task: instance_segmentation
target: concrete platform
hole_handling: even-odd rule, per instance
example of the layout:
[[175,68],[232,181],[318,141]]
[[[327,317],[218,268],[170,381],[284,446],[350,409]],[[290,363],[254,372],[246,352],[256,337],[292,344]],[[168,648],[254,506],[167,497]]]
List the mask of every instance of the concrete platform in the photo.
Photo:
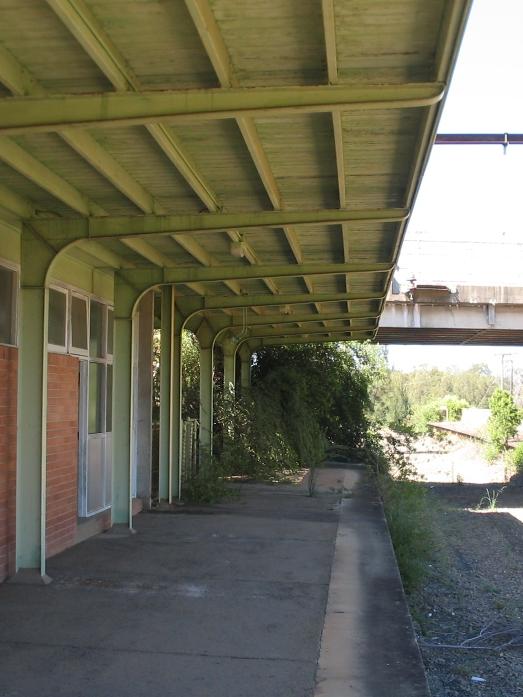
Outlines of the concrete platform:
[[[332,634],[333,586],[331,591],[320,664],[318,695],[375,697],[376,691],[353,691],[347,676],[325,660],[326,641],[336,644],[339,659],[360,676],[366,671],[376,672],[375,657],[353,652],[354,630],[364,635],[360,647],[369,647],[362,620],[369,605],[362,577],[356,593],[339,559],[340,550],[350,566],[352,552],[342,540],[346,516],[366,516],[364,497],[360,508],[351,511],[359,493],[345,502],[340,530],[341,493],[322,493],[310,499],[301,486],[243,485],[241,497],[212,507],[180,507],[180,512],[142,514],[136,518],[137,535],[126,537],[97,536],[50,560],[48,571],[54,582],[48,586],[0,586],[0,697],[141,697],[152,694],[192,697],[309,697],[313,695],[336,541],[337,545],[333,581],[352,610],[336,617],[347,624],[338,638]],[[322,474],[327,492],[338,485],[342,471]],[[401,645],[405,626],[379,633]],[[385,623],[396,620],[394,613],[380,618]],[[326,678],[331,671],[335,681],[335,692]],[[423,691],[400,694],[426,696]],[[379,695],[400,696],[388,690]],[[367,546],[364,537],[356,545]],[[380,545],[370,548],[379,554]]]
[[411,620],[381,503],[374,487],[361,472],[347,470],[343,487],[353,495],[342,500],[317,674],[315,697],[431,697],[419,649],[416,642]]

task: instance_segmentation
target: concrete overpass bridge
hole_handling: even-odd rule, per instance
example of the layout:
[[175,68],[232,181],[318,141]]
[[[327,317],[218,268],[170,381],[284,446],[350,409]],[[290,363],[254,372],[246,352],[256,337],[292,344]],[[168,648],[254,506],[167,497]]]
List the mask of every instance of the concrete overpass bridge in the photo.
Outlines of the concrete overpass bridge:
[[419,285],[404,293],[389,293],[380,321],[377,336],[379,343],[387,344],[504,345],[523,345],[523,288],[516,287],[459,285],[453,290],[443,285]]

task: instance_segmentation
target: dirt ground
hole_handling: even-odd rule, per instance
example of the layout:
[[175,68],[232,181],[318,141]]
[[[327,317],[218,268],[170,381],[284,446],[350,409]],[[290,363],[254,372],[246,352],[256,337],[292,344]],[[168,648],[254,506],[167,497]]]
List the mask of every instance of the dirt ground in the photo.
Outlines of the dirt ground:
[[442,443],[425,437],[418,441],[413,461],[428,491],[436,537],[436,548],[425,586],[410,597],[411,609],[419,639],[433,697],[459,697],[473,695],[488,697],[520,697],[523,693],[523,646],[499,649],[443,648],[433,645],[444,644],[457,645],[479,634],[486,627],[487,631],[515,629],[511,635],[495,637],[494,642],[499,645],[519,633],[523,639],[523,482],[506,482],[503,465],[488,465],[482,458],[481,449],[471,441],[460,441],[454,438]]

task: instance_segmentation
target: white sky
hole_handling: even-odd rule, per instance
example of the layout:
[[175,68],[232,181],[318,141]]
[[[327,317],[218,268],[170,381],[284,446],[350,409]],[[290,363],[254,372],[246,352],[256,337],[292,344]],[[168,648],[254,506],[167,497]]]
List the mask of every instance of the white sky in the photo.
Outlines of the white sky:
[[[441,282],[452,285],[457,283],[523,285],[523,145],[508,147],[505,155],[502,146],[439,146],[434,147],[408,228],[399,263],[398,278],[402,283],[413,276],[421,283]],[[523,133],[523,41],[521,37],[523,22],[523,0],[474,0],[467,28],[438,131],[442,133]],[[391,347],[388,360],[395,368],[406,370],[420,364],[466,368],[476,362],[487,362],[494,372],[499,372],[500,352],[513,353],[516,367],[523,367],[523,348],[479,347]]]

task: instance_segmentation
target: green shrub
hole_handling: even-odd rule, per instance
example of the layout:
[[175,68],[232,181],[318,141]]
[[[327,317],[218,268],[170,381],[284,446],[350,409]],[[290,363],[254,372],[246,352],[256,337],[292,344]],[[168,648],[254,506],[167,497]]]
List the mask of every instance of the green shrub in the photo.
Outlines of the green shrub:
[[450,421],[459,421],[462,415],[463,409],[469,407],[469,403],[464,399],[462,399],[454,395],[448,395],[443,398],[442,403],[447,411],[447,419]]
[[499,455],[507,446],[508,440],[514,436],[521,421],[521,412],[516,405],[510,393],[501,389],[496,389],[491,398],[489,404],[491,410],[491,414],[487,426],[488,434],[490,442]]
[[190,503],[198,503],[207,504],[214,503],[228,496],[234,496],[235,492],[229,485],[228,480],[230,474],[228,470],[220,460],[214,457],[210,458],[204,456],[197,472],[187,480],[184,484],[182,492],[183,498]]
[[515,448],[510,452],[509,457],[509,463],[513,466],[517,473],[523,472],[523,442],[517,444]]
[[498,447],[492,443],[487,443],[484,449],[484,456],[488,464],[494,463],[500,454],[500,451]]

